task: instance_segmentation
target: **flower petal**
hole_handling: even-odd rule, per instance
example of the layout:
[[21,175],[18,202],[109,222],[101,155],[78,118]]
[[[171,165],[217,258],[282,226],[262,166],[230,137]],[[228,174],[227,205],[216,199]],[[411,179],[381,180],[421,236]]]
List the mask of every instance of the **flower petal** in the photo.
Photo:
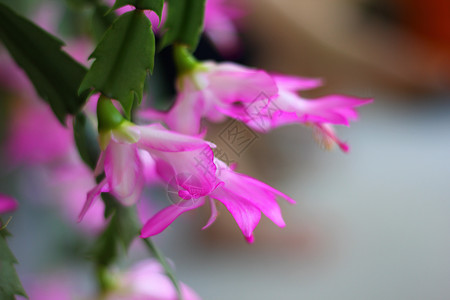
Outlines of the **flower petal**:
[[216,219],[218,215],[218,212],[217,207],[213,199],[210,199],[211,213],[211,215],[207,223],[202,229],[202,230],[206,229],[212,225]]
[[165,128],[160,124],[151,124],[153,125],[142,126],[138,126],[141,133],[141,138],[138,142],[138,147],[143,148],[149,151],[154,150],[169,152],[173,152],[186,151],[203,147],[208,143],[203,140],[199,138],[183,134],[177,132],[171,131]]
[[13,198],[5,195],[0,195],[0,214],[3,213],[9,212],[14,210],[17,209],[18,205],[17,201]]
[[167,207],[160,211],[149,220],[145,224],[142,229],[141,234],[141,238],[145,238],[156,235],[160,233],[170,225],[177,217],[186,212],[198,208],[204,204],[204,198],[193,200],[187,200],[191,205],[187,205],[188,202],[184,202],[183,201],[184,205],[172,205]]
[[111,140],[110,143],[105,151],[105,157],[104,164],[105,174],[112,193],[124,204],[129,205],[131,200],[136,199],[136,193],[140,193],[142,189],[142,185],[139,183],[143,180],[142,167],[140,162],[136,144],[132,144],[118,143]]
[[93,204],[95,200],[99,197],[102,192],[109,192],[110,190],[109,186],[107,182],[107,179],[105,178],[91,190],[88,193],[83,207],[79,215],[77,222],[80,223],[89,209]]

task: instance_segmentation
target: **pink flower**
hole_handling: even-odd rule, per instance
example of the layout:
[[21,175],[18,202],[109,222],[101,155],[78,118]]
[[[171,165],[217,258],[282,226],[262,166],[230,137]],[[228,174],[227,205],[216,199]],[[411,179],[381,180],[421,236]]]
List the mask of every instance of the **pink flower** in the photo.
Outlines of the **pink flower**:
[[[199,195],[206,195],[215,187],[214,182],[215,178],[211,178],[205,175],[203,165],[207,166],[210,172],[215,173],[215,167],[212,161],[213,154],[210,144],[199,138],[193,137],[170,131],[159,124],[155,124],[144,126],[135,125],[127,121],[123,121],[114,129],[100,131],[100,145],[103,150],[100,157],[94,175],[100,175],[104,170],[105,178],[88,193],[86,201],[79,218],[80,221],[95,199],[103,192],[110,192],[125,205],[130,205],[136,203],[140,196],[145,180],[149,175],[144,168],[145,164],[152,164],[147,156],[143,156],[142,151],[147,152],[156,164],[159,176],[164,177],[174,178],[186,194]],[[190,181],[185,179],[185,173],[194,177],[201,190]],[[211,153],[210,157],[197,155],[200,150]]]
[[[145,300],[149,299],[156,300],[174,300],[178,299],[176,291],[172,283],[165,274],[163,269],[159,263],[151,259],[150,259],[139,262],[126,273],[118,276],[117,281],[117,288],[105,295],[105,300]],[[200,300],[200,298],[193,290],[183,283],[180,283],[182,295],[185,300]]]
[[270,130],[284,125],[296,123],[305,124],[313,127],[317,138],[324,147],[328,149],[336,143],[345,152],[349,150],[348,145],[338,139],[335,134],[332,125],[342,125],[349,126],[350,121],[357,120],[358,114],[355,108],[372,102],[372,99],[364,99],[342,95],[330,95],[315,99],[304,99],[296,92],[321,86],[321,80],[317,79],[288,76],[273,75],[278,88],[278,94],[275,98],[263,94],[257,99],[249,104],[239,105],[226,107],[222,112],[245,123],[251,128],[257,131],[266,132]]
[[71,130],[62,126],[58,121],[48,106],[43,103],[35,102],[17,108],[12,117],[7,143],[7,151],[13,163],[18,163],[37,164],[53,162],[56,160],[60,160],[65,157],[68,153],[74,149],[73,135]]
[[18,205],[17,201],[13,198],[5,195],[1,195],[0,193],[0,214],[10,212],[16,209],[17,209]]
[[[215,159],[215,163],[217,168],[216,175],[221,184],[209,194],[212,212],[209,220],[203,229],[209,227],[215,220],[218,214],[214,200],[221,202],[233,216],[247,241],[253,243],[253,232],[259,222],[262,213],[280,227],[284,227],[285,223],[282,217],[280,208],[276,201],[278,197],[284,198],[291,203],[295,203],[295,201],[282,193],[263,183],[253,178],[235,172],[220,160]],[[141,232],[141,237],[145,238],[150,236],[157,235],[170,225],[176,218],[185,212],[198,208],[206,203],[206,197],[198,198],[185,198],[177,203],[163,209],[146,222]]]
[[201,127],[201,119],[205,118],[213,122],[219,122],[223,121],[228,117],[223,111],[230,111],[236,102],[252,103],[262,92],[270,97],[277,95],[277,87],[272,77],[263,71],[249,68],[232,63],[223,63],[205,62],[203,63],[197,63],[189,70],[182,73],[177,80],[177,87],[178,95],[174,106],[166,113],[156,113],[151,110],[141,113],[141,117],[146,117],[152,119],[164,120],[168,125],[170,129],[186,134],[193,135],[199,134]]
[[229,56],[236,54],[240,47],[240,42],[237,29],[235,24],[235,20],[240,18],[245,14],[243,10],[231,4],[229,0],[207,0],[205,9],[204,28],[205,33],[212,42],[215,45],[222,55]]

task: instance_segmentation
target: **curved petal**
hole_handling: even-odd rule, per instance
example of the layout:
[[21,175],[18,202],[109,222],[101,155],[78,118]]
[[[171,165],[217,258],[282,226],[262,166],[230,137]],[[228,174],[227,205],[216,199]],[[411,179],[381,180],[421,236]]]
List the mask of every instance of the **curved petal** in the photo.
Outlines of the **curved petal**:
[[[142,190],[142,186],[138,184],[143,178],[142,169],[136,144],[124,144],[111,141],[108,147],[105,151],[104,169],[107,180],[112,193],[117,197],[119,201],[122,201],[130,200],[130,198],[135,199],[134,195]],[[123,204],[130,204],[129,201]]]
[[223,188],[218,188],[209,196],[223,203],[227,210],[231,213],[243,234],[247,239],[251,239],[254,230],[258,224],[261,217],[261,213],[259,209],[245,199],[237,195],[230,193],[230,191]]
[[[179,92],[174,105],[167,114],[165,121],[170,129],[188,135],[195,135],[199,134],[201,127],[201,119],[204,113],[204,103],[201,91],[196,90],[190,87],[183,87],[182,91]],[[191,84],[188,79],[184,80],[184,85]]]
[[213,199],[210,199],[211,213],[211,215],[207,223],[202,229],[203,230],[207,229],[209,227],[213,224],[216,219],[218,215],[218,212],[217,207]]
[[107,182],[107,179],[105,178],[91,190],[88,193],[83,207],[79,215],[77,222],[80,223],[89,209],[93,204],[95,200],[99,197],[102,192],[109,192],[110,190],[109,186]]
[[263,94],[265,98],[271,98],[277,95],[278,91],[278,87],[272,77],[267,72],[260,70],[248,68],[234,63],[225,63],[215,64],[210,62],[203,64],[209,68],[208,79],[210,84],[207,88],[214,92],[221,102],[235,102],[239,101],[246,102],[252,102]]
[[177,186],[186,192],[193,198],[197,198],[208,195],[218,184],[216,176],[216,167],[213,161],[214,155],[213,151],[209,146],[205,145],[204,147],[190,151],[178,152],[173,152],[151,151],[150,153],[156,162],[156,169],[159,175],[171,186]]
[[188,211],[198,208],[204,204],[204,198],[200,198],[195,201],[189,200],[191,205],[185,205],[187,204],[181,206],[177,205],[172,205],[163,209],[146,222],[141,231],[141,238],[145,238],[156,235],[160,233],[164,230],[178,217],[182,214]]
[[207,144],[203,139],[183,134],[177,132],[171,131],[165,128],[160,124],[151,124],[153,125],[142,126],[138,126],[141,133],[141,138],[138,142],[138,146],[147,150],[151,152],[151,149],[168,152],[173,152],[186,151],[203,147]]

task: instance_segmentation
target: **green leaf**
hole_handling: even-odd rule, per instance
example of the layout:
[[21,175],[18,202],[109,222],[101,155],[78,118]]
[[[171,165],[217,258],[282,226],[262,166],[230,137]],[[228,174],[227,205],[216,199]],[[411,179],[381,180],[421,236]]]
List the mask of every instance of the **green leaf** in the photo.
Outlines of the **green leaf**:
[[162,48],[175,43],[188,46],[191,51],[194,51],[199,41],[203,28],[203,24],[205,5],[205,0],[167,0],[168,4],[168,13],[164,28],[166,31],[162,40]]
[[115,21],[105,34],[97,47],[90,57],[96,59],[83,80],[79,91],[82,92],[92,87],[107,97],[118,100],[121,104],[128,118],[135,101],[140,102],[143,95],[144,84],[146,76],[153,68],[155,45],[155,39],[151,27],[151,23],[142,11],[136,10],[122,15]]
[[100,154],[100,150],[97,139],[98,135],[91,121],[82,113],[78,113],[74,119],[73,123],[74,137],[78,151],[80,155],[83,160],[91,169],[95,169],[96,164]]
[[109,6],[104,5],[96,4],[93,10],[92,21],[92,25],[91,27],[93,36],[97,41],[101,39],[107,30],[114,22],[117,16],[113,13],[107,13],[111,10]]
[[116,0],[114,5],[111,10],[114,10],[127,5],[131,5],[141,10],[151,10],[153,11],[161,18],[163,8],[164,0]]
[[[15,295],[20,295],[28,298],[25,292],[18,276],[14,267],[17,261],[13,254],[7,245],[6,238],[9,234],[7,230],[5,229],[0,231],[0,299],[10,300],[15,300]],[[1,225],[1,219],[0,222]]]
[[65,124],[65,119],[68,114],[76,114],[84,104],[87,94],[78,95],[77,90],[82,80],[86,73],[86,69],[74,60],[65,52],[60,48],[65,44],[28,20],[18,15],[6,6],[0,3],[0,39],[4,44],[16,62],[27,74],[39,95],[50,104],[50,106],[61,123]]
[[134,239],[139,234],[140,226],[136,213],[136,207],[134,206],[126,207],[117,202],[113,197],[107,194],[101,194],[105,202],[105,212],[108,211],[112,216],[107,227],[98,239],[94,247],[93,253],[94,259],[99,265],[107,266],[114,262],[122,252],[126,252]]

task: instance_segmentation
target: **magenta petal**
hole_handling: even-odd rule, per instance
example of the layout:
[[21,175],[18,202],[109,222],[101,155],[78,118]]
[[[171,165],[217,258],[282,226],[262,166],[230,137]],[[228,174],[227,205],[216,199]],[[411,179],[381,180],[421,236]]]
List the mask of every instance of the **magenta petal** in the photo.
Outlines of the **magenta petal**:
[[318,78],[310,78],[294,76],[275,74],[271,74],[275,80],[276,83],[280,89],[286,90],[294,92],[297,91],[313,89],[319,87],[323,85],[322,79]]
[[14,210],[17,209],[18,205],[17,201],[13,198],[5,195],[0,195],[0,214],[3,213],[9,212]]
[[218,212],[217,207],[213,199],[210,199],[211,213],[211,215],[207,223],[202,229],[202,230],[206,229],[212,225],[216,219],[218,215]]
[[248,238],[252,236],[254,230],[258,224],[261,217],[261,213],[259,209],[244,199],[232,194],[225,190],[220,188],[211,193],[211,197],[223,203],[227,209],[232,215],[237,223],[242,232],[244,236]]
[[[182,214],[188,211],[198,208],[204,204],[204,198],[199,198],[201,199],[183,201],[183,205],[172,205],[167,207],[160,211],[149,220],[145,224],[142,229],[141,234],[141,238],[145,238],[156,235],[160,233],[165,229],[178,217]],[[189,203],[189,205],[186,204]]]
[[216,176],[216,167],[213,161],[214,155],[212,149],[206,145],[204,147],[190,151],[178,152],[170,152],[152,151],[150,153],[156,162],[156,169],[158,173],[170,186],[174,187],[176,186],[188,192],[192,198],[197,198],[208,195],[218,184]]
[[102,192],[108,192],[110,191],[109,187],[107,183],[107,179],[105,178],[97,185],[91,190],[88,193],[83,207],[79,215],[77,222],[81,222],[85,215],[89,209],[93,204],[95,200],[99,197]]

